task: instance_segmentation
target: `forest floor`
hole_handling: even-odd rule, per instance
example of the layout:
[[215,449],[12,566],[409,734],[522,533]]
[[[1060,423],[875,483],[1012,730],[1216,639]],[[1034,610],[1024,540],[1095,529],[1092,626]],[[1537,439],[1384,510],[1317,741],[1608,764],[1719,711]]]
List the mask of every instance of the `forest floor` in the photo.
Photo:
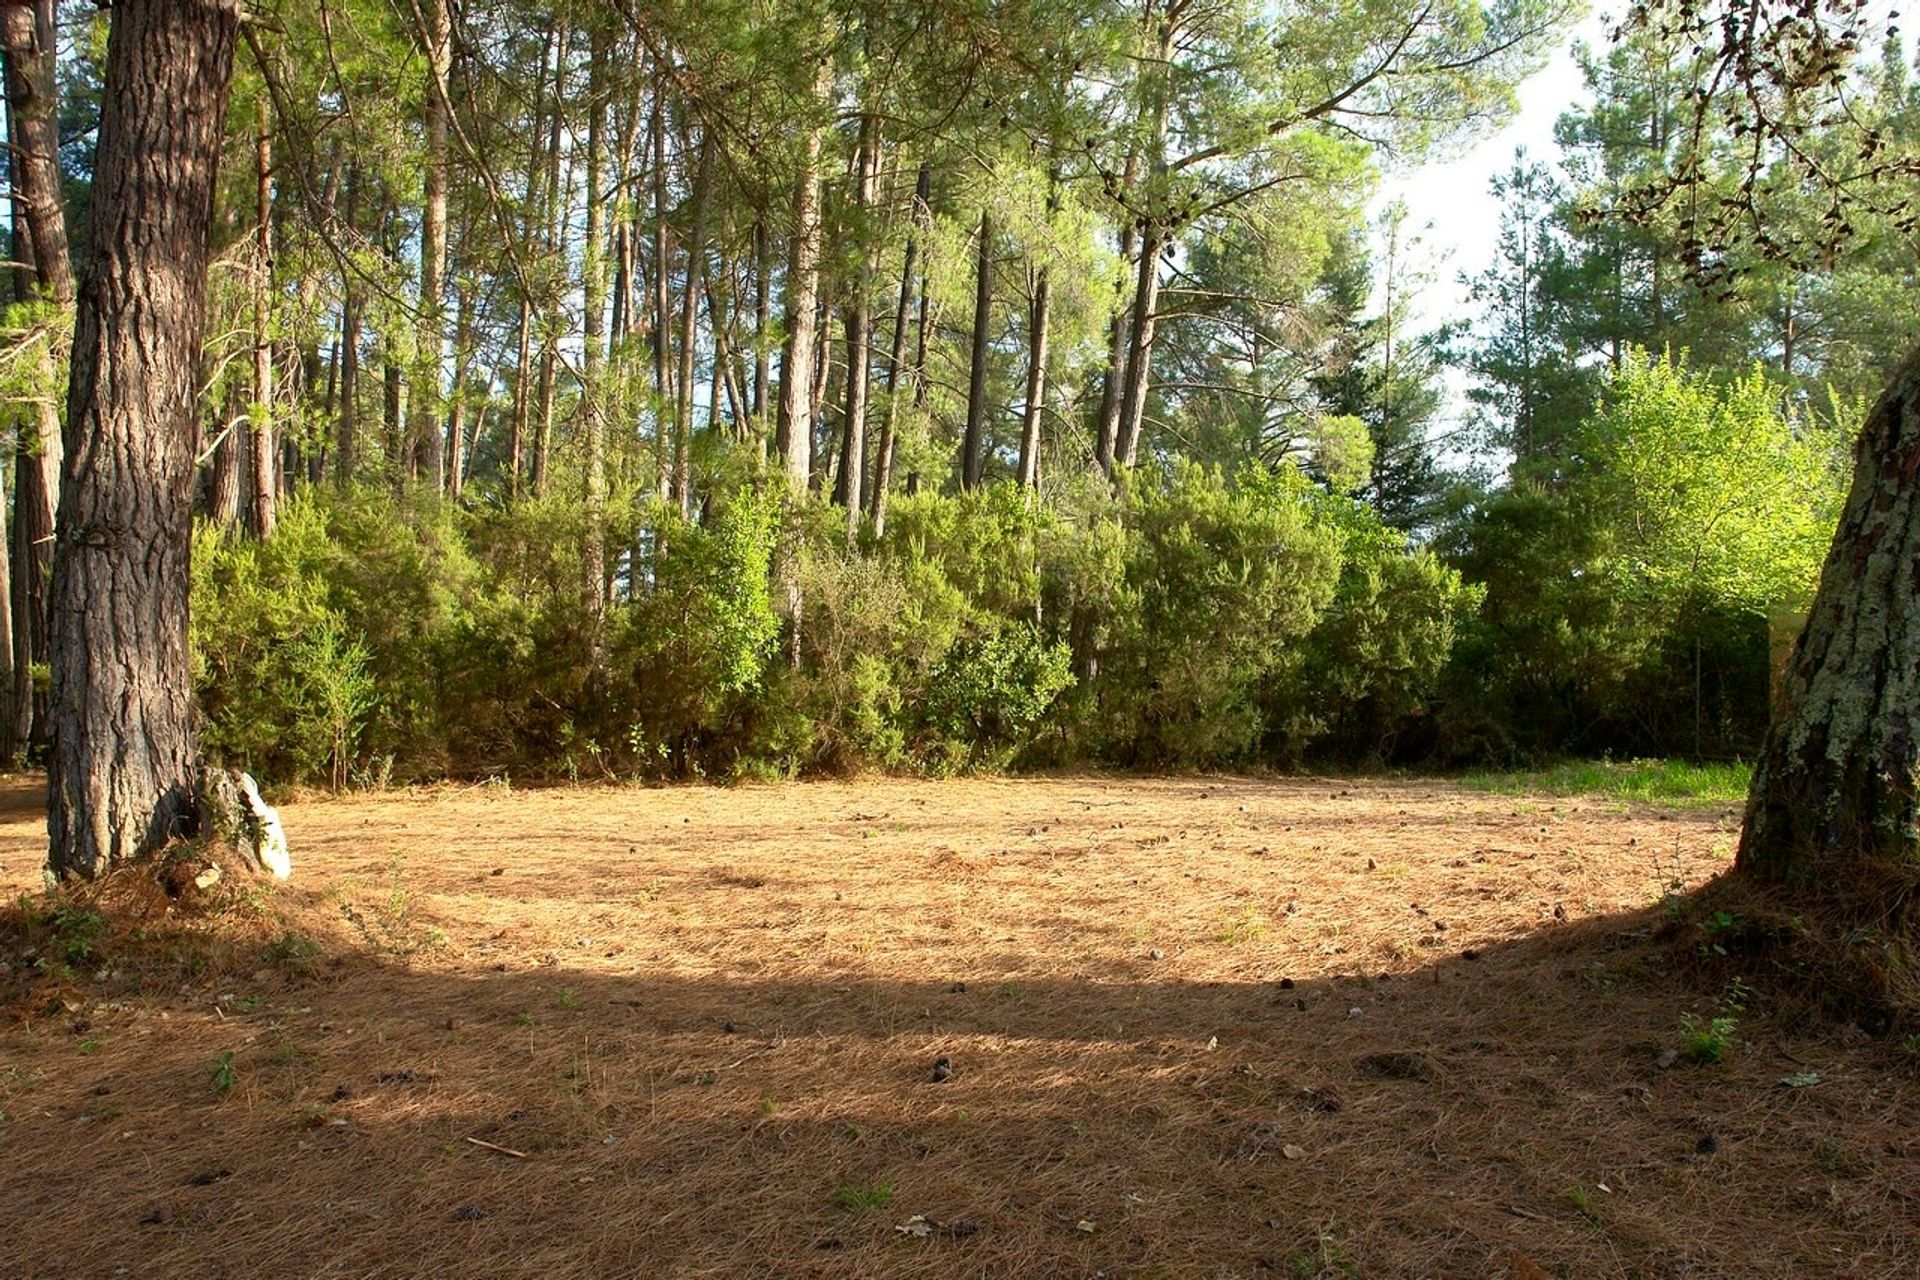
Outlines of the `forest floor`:
[[[734,788],[430,789],[286,804],[296,877],[276,890],[242,885],[218,914],[188,917],[159,903],[99,934],[78,906],[44,928],[38,957],[1,950],[0,1276],[1444,1277],[1920,1276],[1920,1100],[1914,1054],[1846,1027],[1793,1021],[1694,967],[1663,933],[1673,900],[1727,869],[1737,818],[1732,809],[1490,795],[1435,781],[1083,777],[1008,780],[823,782]],[[0,893],[38,893],[44,839],[37,779],[0,786]],[[1734,1018],[1722,1062],[1676,1061],[1686,1015]]]

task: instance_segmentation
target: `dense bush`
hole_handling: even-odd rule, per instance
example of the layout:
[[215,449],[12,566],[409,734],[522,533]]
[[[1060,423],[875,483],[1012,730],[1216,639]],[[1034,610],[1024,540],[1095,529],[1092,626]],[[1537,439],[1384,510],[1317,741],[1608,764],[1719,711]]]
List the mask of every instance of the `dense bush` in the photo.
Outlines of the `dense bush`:
[[615,500],[605,525],[606,574],[588,583],[584,505],[560,496],[467,508],[375,491],[304,493],[264,545],[201,529],[196,548],[194,650],[208,748],[275,778],[331,781],[507,773],[559,776],[790,774],[808,770],[998,768],[1091,761],[1150,767],[1489,760],[1570,752],[1738,754],[1765,725],[1769,629],[1810,587],[1838,491],[1830,441],[1789,414],[1760,377],[1719,385],[1675,365],[1635,357],[1553,467],[1485,496],[1425,547],[1292,465],[1223,471],[1186,463],[1131,473],[1117,491],[1089,476],[1052,483],[1043,499],[1010,484],[898,498],[884,536],[848,541],[841,513],[820,501],[796,502],[744,452],[708,460],[715,482],[694,519],[636,493]]
[[[936,771],[1082,760],[1203,767],[1299,754],[1352,718],[1351,740],[1413,715],[1444,654],[1461,594],[1458,578],[1379,530],[1356,532],[1363,507],[1329,496],[1290,469],[1228,476],[1198,466],[1135,476],[1120,497],[1095,484],[1065,486],[1044,506],[1012,485],[900,498],[885,536],[848,547],[839,519],[818,504],[794,504],[746,466],[691,522],[649,500],[630,500],[609,523],[604,609],[580,574],[587,527],[581,505],[556,498],[468,509],[376,491],[310,491],[284,509],[279,532],[263,545],[201,528],[196,547],[194,658],[209,750],[274,778],[332,782],[504,773],[567,776],[775,773],[869,767]],[[798,635],[780,617],[786,584],[798,595]],[[1305,689],[1325,672],[1327,691]]]

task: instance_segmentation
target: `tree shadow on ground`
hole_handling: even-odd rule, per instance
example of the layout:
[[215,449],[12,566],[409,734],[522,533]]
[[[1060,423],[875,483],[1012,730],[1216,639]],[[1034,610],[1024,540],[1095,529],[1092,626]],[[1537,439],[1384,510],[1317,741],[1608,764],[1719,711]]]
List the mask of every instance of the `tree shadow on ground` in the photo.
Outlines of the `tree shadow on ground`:
[[[9,1275],[64,1275],[1577,1276],[1897,1274],[1920,1242],[1908,1192],[1920,1167],[1910,1092],[1886,1087],[1884,1050],[1743,1015],[1736,1046],[1719,1066],[1663,1065],[1685,1011],[1712,1016],[1712,998],[1679,980],[1655,909],[1553,927],[1470,958],[1453,953],[1401,972],[1221,983],[1043,973],[1046,957],[982,956],[979,970],[797,981],[754,973],[610,972],[552,963],[457,971],[346,950],[341,934],[318,956],[239,945],[215,961],[216,981],[169,998],[99,986],[81,1015],[43,1011],[8,1036],[5,1210]],[[1809,1070],[1821,1085],[1787,1088],[1779,1078]]]

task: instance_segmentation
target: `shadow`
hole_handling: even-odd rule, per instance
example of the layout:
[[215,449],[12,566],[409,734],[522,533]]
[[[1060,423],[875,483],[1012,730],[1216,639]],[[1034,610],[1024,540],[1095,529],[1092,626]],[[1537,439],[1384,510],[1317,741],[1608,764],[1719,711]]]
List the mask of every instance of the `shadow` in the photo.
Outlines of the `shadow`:
[[[1292,825],[1302,845],[1347,828],[1338,784],[1200,779],[1145,784],[1116,798],[1162,816],[1114,834],[1102,809],[1060,820],[1053,852],[1020,834],[1045,818],[905,816],[898,847],[871,854],[863,837],[883,816],[853,788],[809,796],[836,861],[782,863],[763,847],[771,821],[739,822],[697,792],[677,799],[666,822],[599,814],[595,795],[549,796],[537,819],[566,864],[496,862],[527,845],[462,809],[458,824],[425,824],[432,797],[383,797],[295,815],[295,840],[330,883],[297,881],[255,916],[242,895],[224,920],[159,922],[100,976],[48,989],[0,1038],[0,1222],[0,1276],[84,1276],[1559,1277],[1902,1275],[1920,1246],[1910,1190],[1920,1173],[1915,1091],[1888,1088],[1889,1049],[1728,1009],[1739,993],[1691,987],[1663,908],[1598,913],[1506,938],[1458,918],[1447,931],[1393,899],[1422,940],[1392,961],[1315,932],[1246,945],[1173,930],[1163,950],[1131,936],[1129,911],[1173,911],[1172,893],[1203,895],[1225,852],[1188,856],[1177,842],[1179,797],[1287,801],[1233,826],[1237,875],[1287,882],[1309,870],[1262,852],[1265,827]],[[838,938],[904,909],[1045,916],[1031,928],[961,946],[864,954]],[[461,938],[439,945],[381,868],[405,853],[425,859]],[[1412,813],[1414,878],[1472,861],[1477,835]],[[1673,1059],[1684,1014],[1736,1017],[1727,1059],[1711,1067]],[[603,892],[649,908],[633,938],[602,932]],[[1109,840],[1162,881],[1088,871]],[[974,863],[1060,870],[1012,883],[966,870]],[[1484,856],[1532,862],[1558,856],[1551,822],[1538,845]],[[942,862],[943,835],[989,852]],[[886,897],[886,885],[919,877],[928,892]],[[824,936],[802,913],[836,903]]]
[[[1156,1275],[1829,1275],[1840,1239],[1857,1274],[1897,1274],[1920,1233],[1910,1215],[1861,1219],[1915,1172],[1912,1143],[1897,1160],[1851,1132],[1840,1116],[1855,1105],[1886,1133],[1912,1133],[1913,1101],[1827,1091],[1813,1109],[1775,1082],[1777,1059],[1758,1046],[1713,1069],[1661,1064],[1681,1010],[1704,1004],[1672,976],[1650,911],[1562,925],[1519,941],[1393,973],[1235,982],[1073,976],[774,979],[745,974],[585,970],[558,963],[454,973],[342,954],[283,963],[156,1005],[96,1004],[82,1031],[62,1012],[8,1038],[9,1049],[63,1064],[10,1085],[5,1217],[35,1228],[8,1236],[8,1275],[279,1275]],[[1844,1078],[1865,1052],[1766,1029],[1783,1054]],[[1835,1182],[1834,1163],[1856,1162],[1839,1207],[1812,1189]]]

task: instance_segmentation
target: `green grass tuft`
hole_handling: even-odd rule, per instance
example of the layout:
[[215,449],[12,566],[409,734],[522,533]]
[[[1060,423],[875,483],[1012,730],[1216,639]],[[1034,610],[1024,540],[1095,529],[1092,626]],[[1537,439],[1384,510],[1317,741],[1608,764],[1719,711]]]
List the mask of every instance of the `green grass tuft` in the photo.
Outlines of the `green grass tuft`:
[[832,1199],[836,1206],[851,1213],[884,1208],[891,1202],[894,1192],[894,1183],[888,1179],[882,1179],[867,1184],[843,1183],[835,1188]]
[[1460,782],[1471,789],[1504,795],[1538,795],[1553,796],[1600,795],[1644,803],[1684,807],[1738,804],[1746,798],[1751,771],[1747,764],[1650,759],[1624,762],[1602,761],[1569,761],[1538,770],[1467,773]]

